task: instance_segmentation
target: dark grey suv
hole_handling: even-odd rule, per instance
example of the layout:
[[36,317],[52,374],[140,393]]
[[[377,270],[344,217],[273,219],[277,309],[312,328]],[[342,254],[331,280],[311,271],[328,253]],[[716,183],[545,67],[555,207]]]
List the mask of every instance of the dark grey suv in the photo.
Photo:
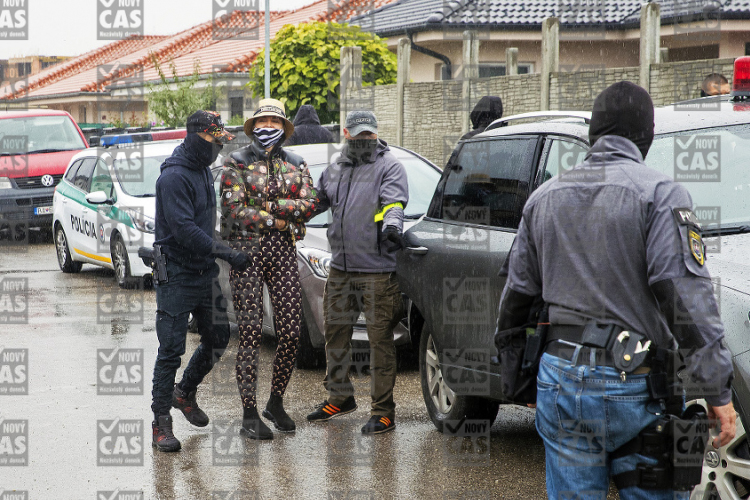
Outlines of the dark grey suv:
[[[412,247],[399,258],[399,274],[402,291],[410,298],[409,323],[413,338],[420,336],[420,367],[424,400],[431,420],[441,432],[446,422],[466,418],[494,420],[501,403],[509,403],[501,397],[499,367],[489,360],[494,353],[493,336],[500,296],[505,280],[497,275],[511,247],[526,199],[537,186],[556,175],[563,175],[582,160],[588,150],[588,113],[547,112],[513,116],[492,124],[487,131],[459,144],[446,166],[425,217],[406,233]],[[694,490],[692,498],[745,498],[750,489],[750,458],[745,430],[750,416],[750,265],[750,108],[748,104],[727,99],[709,98],[655,110],[656,137],[645,163],[685,184],[693,197],[695,213],[702,219],[709,263],[726,331],[726,343],[733,355],[736,377],[733,385],[735,406],[739,414],[737,438],[719,450],[707,447],[703,483]],[[534,118],[537,122],[517,124]]]

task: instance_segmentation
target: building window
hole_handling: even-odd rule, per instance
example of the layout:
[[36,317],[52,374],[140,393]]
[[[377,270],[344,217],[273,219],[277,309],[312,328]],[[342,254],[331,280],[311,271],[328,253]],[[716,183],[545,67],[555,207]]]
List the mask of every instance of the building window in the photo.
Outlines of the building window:
[[229,97],[230,109],[230,119],[239,116],[243,116],[243,96],[237,97]]
[[[506,75],[506,70],[505,63],[480,63],[478,70],[478,77],[481,78],[493,77]],[[534,72],[533,63],[518,63],[518,74],[529,74]],[[435,65],[435,80],[442,80],[442,69],[444,65],[440,63]]]
[[25,63],[17,63],[17,71],[18,77],[22,77],[31,74],[31,62],[27,62]]

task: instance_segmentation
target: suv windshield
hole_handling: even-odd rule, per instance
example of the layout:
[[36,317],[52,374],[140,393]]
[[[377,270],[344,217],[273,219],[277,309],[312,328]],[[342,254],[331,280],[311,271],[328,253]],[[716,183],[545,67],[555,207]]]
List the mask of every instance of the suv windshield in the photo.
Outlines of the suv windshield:
[[86,146],[71,119],[67,116],[35,116],[0,120],[0,143],[4,144],[14,138],[22,140],[12,142],[16,145],[11,149],[4,147],[0,154],[31,154],[84,149]]
[[[409,200],[404,213],[406,219],[416,219],[422,216],[427,210],[441,174],[422,160],[416,157],[402,158],[398,158],[403,165],[407,173],[409,194]],[[311,219],[306,225],[311,226],[326,226],[330,221],[330,210],[319,214]],[[316,186],[327,164],[318,164],[309,166],[310,173]]]
[[144,197],[155,196],[155,183],[160,174],[160,166],[168,156],[153,156],[143,158],[143,162],[139,157],[115,159],[113,163],[117,177],[122,188],[125,193],[131,196],[138,197]]
[[750,224],[750,168],[750,125],[736,125],[727,127],[695,130],[657,136],[646,158],[647,165],[673,178],[687,188],[692,196],[694,211],[703,224],[704,230],[731,230]]

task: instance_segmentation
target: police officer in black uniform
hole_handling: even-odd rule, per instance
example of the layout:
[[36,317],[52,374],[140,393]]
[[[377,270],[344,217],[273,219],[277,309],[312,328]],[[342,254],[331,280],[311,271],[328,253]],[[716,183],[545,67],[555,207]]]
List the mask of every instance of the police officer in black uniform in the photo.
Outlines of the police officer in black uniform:
[[690,380],[696,383],[708,403],[708,417],[718,419],[722,434],[708,446],[726,445],[734,435],[736,414],[731,401],[732,367],[728,350],[722,345],[723,329],[708,273],[699,223],[691,211],[692,201],[687,189],[643,164],[654,136],[654,112],[649,93],[631,82],[619,82],[604,90],[595,101],[589,132],[591,147],[583,163],[543,184],[528,199],[508,263],[508,279],[501,298],[498,331],[526,324],[534,301],[541,296],[549,308],[550,328],[537,379],[536,427],[545,443],[548,497],[555,500],[586,492],[593,498],[605,498],[612,475],[623,499],[687,499],[688,491],[676,493],[660,462],[641,448],[638,436],[661,429],[654,424],[665,416],[663,400],[655,400],[651,388],[665,364],[654,362],[656,352],[676,348],[683,354]]

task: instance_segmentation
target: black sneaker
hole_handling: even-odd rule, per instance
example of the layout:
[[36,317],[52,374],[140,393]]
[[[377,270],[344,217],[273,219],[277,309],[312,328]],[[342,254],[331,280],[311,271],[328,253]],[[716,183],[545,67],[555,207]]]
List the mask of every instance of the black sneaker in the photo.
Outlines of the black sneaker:
[[240,430],[240,434],[251,439],[260,440],[268,440],[273,439],[273,433],[269,427],[261,420],[256,408],[245,408],[244,410],[242,426]]
[[367,423],[362,427],[361,432],[364,434],[377,434],[387,432],[393,430],[395,427],[395,421],[389,417],[378,415],[373,415]]
[[312,422],[329,420],[334,417],[350,413],[356,410],[357,406],[354,397],[350,396],[338,407],[331,404],[326,400],[315,408],[317,409],[307,416],[307,420]]
[[188,421],[190,423],[198,427],[203,427],[207,426],[209,422],[209,418],[204,411],[199,408],[196,399],[196,389],[189,393],[181,390],[177,384],[174,387],[172,398],[172,406],[180,410]]
[[283,407],[283,397],[272,394],[262,415],[265,418],[271,421],[274,425],[276,429],[282,432],[293,432],[296,430],[296,426],[294,422],[285,411]]
[[158,451],[167,452],[175,452],[181,450],[181,444],[177,438],[173,435],[172,426],[172,418],[168,415],[158,416],[157,421],[152,421],[152,446],[156,448]]

